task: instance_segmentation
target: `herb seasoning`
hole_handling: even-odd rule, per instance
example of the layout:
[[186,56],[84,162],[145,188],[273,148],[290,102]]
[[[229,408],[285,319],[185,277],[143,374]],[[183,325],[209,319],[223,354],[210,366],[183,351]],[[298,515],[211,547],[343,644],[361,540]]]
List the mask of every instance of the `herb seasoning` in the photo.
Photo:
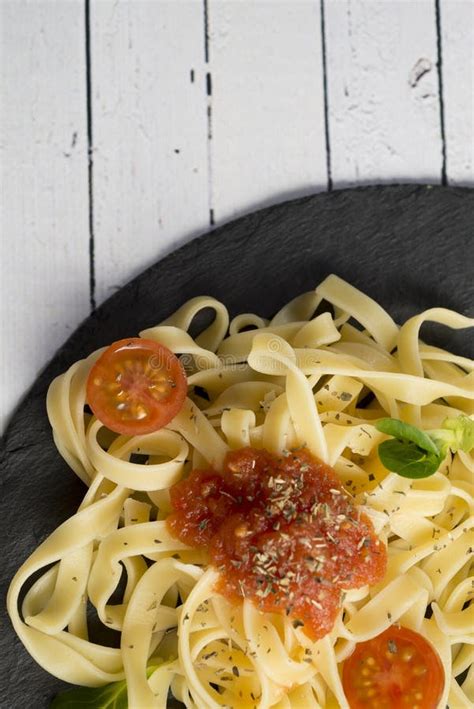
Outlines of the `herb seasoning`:
[[167,520],[170,531],[189,546],[207,548],[211,563],[221,572],[216,590],[237,604],[247,597],[262,611],[288,615],[295,629],[299,628],[313,640],[321,638],[331,630],[341,605],[341,591],[379,582],[386,570],[386,548],[377,538],[370,520],[353,503],[333,469],[318,460],[305,450],[286,451],[279,457],[262,450],[246,448],[227,454],[222,475],[213,470],[197,470],[172,488],[170,494],[174,512]]

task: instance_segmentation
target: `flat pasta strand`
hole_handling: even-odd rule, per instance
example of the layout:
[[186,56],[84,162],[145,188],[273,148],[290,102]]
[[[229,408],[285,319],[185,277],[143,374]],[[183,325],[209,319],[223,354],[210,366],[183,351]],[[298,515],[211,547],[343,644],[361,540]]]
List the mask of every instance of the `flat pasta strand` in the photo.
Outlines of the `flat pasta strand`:
[[[474,460],[467,453],[448,454],[434,476],[412,481],[387,471],[377,457],[377,446],[385,437],[374,427],[378,418],[394,416],[428,429],[439,427],[446,417],[474,412],[473,361],[419,341],[419,331],[427,320],[455,329],[471,327],[474,321],[450,310],[435,308],[415,316],[399,327],[379,304],[333,274],[315,288],[288,303],[270,320],[254,313],[239,314],[230,323],[226,306],[211,297],[193,298],[163,322],[139,334],[164,344],[181,357],[188,374],[188,397],[180,413],[162,430],[142,436],[118,436],[85,411],[87,375],[103,349],[76,363],[51,383],[46,403],[54,440],[62,456],[88,488],[76,514],[55,530],[24,562],[11,582],[7,603],[14,628],[29,653],[49,672],[68,682],[94,687],[126,678],[129,709],[165,709],[169,691],[189,709],[228,707],[270,709],[349,707],[341,682],[340,666],[359,642],[367,641],[397,622],[424,635],[438,650],[447,680],[439,707],[471,707],[474,700],[474,602]],[[346,589],[333,630],[315,644],[286,617],[259,612],[248,599],[235,606],[214,591],[219,572],[208,565],[207,550],[192,549],[171,536],[165,520],[171,509],[168,489],[197,466],[221,469],[227,451],[251,445],[277,454],[301,445],[334,467],[344,487],[370,519],[389,552],[386,577],[373,588]],[[99,622],[120,636],[120,648],[111,648],[93,639],[86,605],[93,606]],[[195,338],[189,333],[210,311],[215,318]]]

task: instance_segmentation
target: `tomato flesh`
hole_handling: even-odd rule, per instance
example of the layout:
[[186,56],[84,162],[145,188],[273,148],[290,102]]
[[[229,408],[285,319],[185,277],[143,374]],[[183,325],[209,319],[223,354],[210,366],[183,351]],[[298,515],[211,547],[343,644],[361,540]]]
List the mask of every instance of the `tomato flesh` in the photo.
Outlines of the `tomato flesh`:
[[375,638],[357,645],[353,653],[344,663],[342,678],[344,691],[351,709],[415,709],[436,709],[442,696],[445,681],[443,668],[440,658],[430,643],[421,635],[409,629],[394,625]]
[[87,383],[87,402],[95,415],[109,429],[120,434],[135,435],[150,433],[163,427],[172,420],[182,407],[187,394],[187,382],[183,368],[179,360],[169,349],[154,341],[140,338],[129,338],[115,342],[107,348],[91,369]]

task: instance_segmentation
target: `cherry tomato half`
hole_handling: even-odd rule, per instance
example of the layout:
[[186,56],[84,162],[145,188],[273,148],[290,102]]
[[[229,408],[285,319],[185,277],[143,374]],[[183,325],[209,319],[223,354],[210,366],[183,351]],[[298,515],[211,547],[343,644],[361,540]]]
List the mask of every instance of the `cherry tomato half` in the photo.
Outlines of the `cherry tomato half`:
[[344,691],[351,709],[415,709],[436,709],[443,693],[445,678],[441,660],[431,644],[421,635],[409,629],[394,625],[375,638],[357,645],[352,655],[344,662],[342,678]]
[[108,347],[91,369],[87,383],[87,402],[95,415],[108,428],[115,432],[127,435],[136,435],[150,433],[163,427],[172,420],[182,407],[187,391],[187,382],[183,367],[178,359],[168,348],[154,341],[140,338],[130,338],[117,341]]

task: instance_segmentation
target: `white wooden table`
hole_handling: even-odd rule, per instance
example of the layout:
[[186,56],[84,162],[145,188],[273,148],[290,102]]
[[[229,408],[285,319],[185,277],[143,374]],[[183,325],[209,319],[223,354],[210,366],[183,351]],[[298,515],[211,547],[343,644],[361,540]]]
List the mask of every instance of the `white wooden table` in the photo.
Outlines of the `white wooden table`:
[[2,46],[1,119],[2,228],[0,416],[3,425],[40,369],[87,314],[129,279],[186,240],[249,210],[295,196],[356,184],[414,181],[462,185],[473,185],[474,0],[0,0]]

